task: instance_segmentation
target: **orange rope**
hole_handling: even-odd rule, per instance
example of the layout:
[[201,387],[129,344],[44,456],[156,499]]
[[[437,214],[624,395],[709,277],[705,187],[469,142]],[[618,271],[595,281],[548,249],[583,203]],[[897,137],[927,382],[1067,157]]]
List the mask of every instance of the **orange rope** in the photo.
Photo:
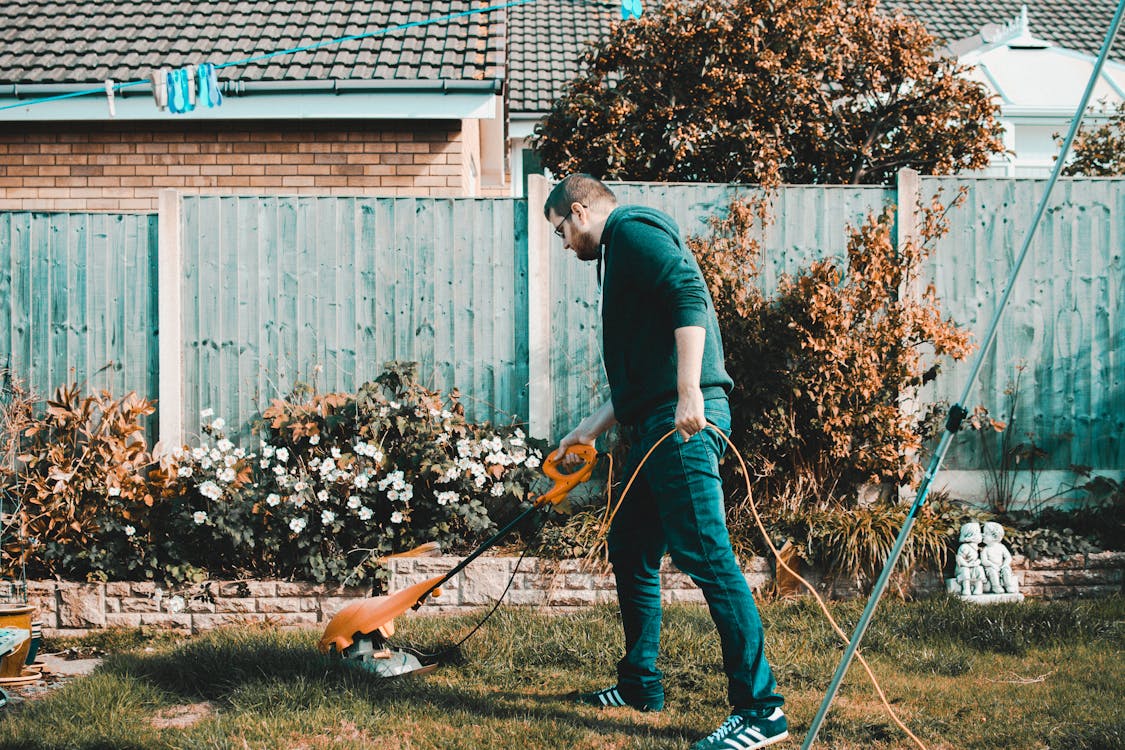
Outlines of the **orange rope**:
[[[773,543],[759,514],[752,495],[748,468],[741,454],[728,436],[713,424],[707,423],[709,427],[722,437],[738,460],[745,478],[747,495],[755,521],[777,563],[803,584],[814,597],[833,629],[846,645],[850,643],[850,639],[833,617],[826,604],[813,585],[801,576],[784,561]],[[612,459],[610,457],[610,470],[607,485],[607,501],[606,512],[597,533],[598,538],[604,536],[607,532],[626,495],[639,474],[640,470],[656,448],[678,430],[672,429],[662,437],[647,451],[629,480],[611,511]],[[895,724],[922,750],[927,750],[926,746],[899,718],[893,709],[867,661],[857,648],[855,655],[863,667],[887,713]]]

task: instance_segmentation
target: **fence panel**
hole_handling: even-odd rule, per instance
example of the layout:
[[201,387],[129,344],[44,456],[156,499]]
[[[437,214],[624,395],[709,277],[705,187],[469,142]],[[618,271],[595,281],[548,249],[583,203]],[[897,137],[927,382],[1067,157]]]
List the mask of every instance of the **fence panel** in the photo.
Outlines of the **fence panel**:
[[105,389],[119,397],[131,391],[148,398],[157,398],[157,216],[145,214],[0,212],[0,366],[6,365],[37,394],[50,397],[57,387],[74,382],[84,383],[89,390]]
[[[1048,453],[1038,468],[1064,471],[1073,464],[1119,470],[1125,467],[1125,262],[1125,179],[1065,179],[1058,182],[1011,295],[993,347],[988,354],[967,407],[982,405],[1003,421],[1014,415],[1010,428],[1015,443],[1033,442]],[[968,190],[966,205],[950,214],[951,232],[938,246],[930,267],[945,313],[975,334],[979,343],[994,313],[1045,186],[1045,180],[923,178],[922,195],[930,195],[940,186],[950,196],[963,184]],[[961,434],[949,454],[948,467],[973,470],[988,465],[977,435]],[[968,363],[947,367],[933,389],[933,396],[952,401],[959,396],[968,375]],[[989,440],[991,456],[997,456],[996,440]]]
[[443,391],[460,388],[469,418],[506,421],[527,419],[527,352],[523,333],[527,327],[526,209],[516,200],[480,199],[187,196],[183,198],[183,274],[185,371],[184,424],[187,435],[198,433],[200,410],[209,408],[229,424],[243,427],[274,397],[287,394],[298,382],[314,385],[319,392],[350,391],[379,374],[388,360],[419,361],[422,382]]

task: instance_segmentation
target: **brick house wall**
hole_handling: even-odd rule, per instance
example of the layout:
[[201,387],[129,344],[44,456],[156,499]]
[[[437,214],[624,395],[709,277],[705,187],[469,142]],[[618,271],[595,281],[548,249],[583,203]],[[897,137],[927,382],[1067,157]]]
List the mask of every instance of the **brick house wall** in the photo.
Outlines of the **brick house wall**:
[[0,123],[0,210],[156,212],[158,191],[165,188],[212,194],[313,194],[457,196],[478,192],[468,166],[474,150],[459,120],[448,121],[248,122],[43,123],[31,126],[21,123]]

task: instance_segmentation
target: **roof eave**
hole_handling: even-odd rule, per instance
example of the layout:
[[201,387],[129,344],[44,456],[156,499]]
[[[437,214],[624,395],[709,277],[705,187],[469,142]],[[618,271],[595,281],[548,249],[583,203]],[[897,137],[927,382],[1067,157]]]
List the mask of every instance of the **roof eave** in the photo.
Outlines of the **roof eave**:
[[[0,85],[0,121],[76,121],[205,119],[216,120],[307,119],[490,119],[498,116],[497,100],[503,89],[503,81],[499,79],[469,80],[343,80],[226,82],[223,105],[213,108],[198,107],[191,112],[175,114],[158,109],[153,101],[150,83],[137,84],[117,91],[114,97],[114,113],[112,117],[103,87],[84,83],[20,84]],[[40,100],[66,96],[49,101]]]

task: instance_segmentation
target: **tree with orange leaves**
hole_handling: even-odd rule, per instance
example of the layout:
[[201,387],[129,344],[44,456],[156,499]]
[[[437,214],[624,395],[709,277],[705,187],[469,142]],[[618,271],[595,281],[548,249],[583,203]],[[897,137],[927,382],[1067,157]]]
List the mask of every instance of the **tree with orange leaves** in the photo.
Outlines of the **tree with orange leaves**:
[[874,0],[667,0],[639,19],[617,23],[608,38],[585,54],[585,73],[574,79],[538,128],[533,142],[546,167],[560,175],[582,170],[609,179],[718,182],[887,184],[905,166],[930,175],[986,167],[991,155],[1003,151],[996,106],[984,86],[964,76],[956,61],[940,54],[933,39],[915,19],[880,12]]

